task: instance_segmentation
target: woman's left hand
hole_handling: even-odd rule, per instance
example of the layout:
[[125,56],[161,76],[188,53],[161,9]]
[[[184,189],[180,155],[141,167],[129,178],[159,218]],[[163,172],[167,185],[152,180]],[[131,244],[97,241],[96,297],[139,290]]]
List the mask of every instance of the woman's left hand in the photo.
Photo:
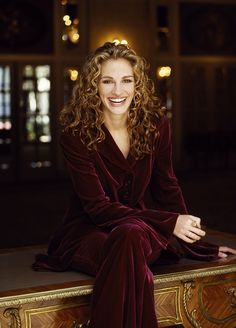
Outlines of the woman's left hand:
[[224,258],[231,254],[236,255],[236,249],[231,248],[226,246],[220,246],[219,248],[218,257],[223,258]]

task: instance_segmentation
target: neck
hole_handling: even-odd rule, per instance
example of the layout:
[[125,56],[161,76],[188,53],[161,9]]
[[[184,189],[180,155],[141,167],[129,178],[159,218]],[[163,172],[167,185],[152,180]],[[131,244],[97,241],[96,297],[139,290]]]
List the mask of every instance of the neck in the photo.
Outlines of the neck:
[[105,124],[109,131],[111,131],[127,129],[127,115],[117,115],[109,116],[111,115],[106,115],[106,113],[104,113],[104,118]]

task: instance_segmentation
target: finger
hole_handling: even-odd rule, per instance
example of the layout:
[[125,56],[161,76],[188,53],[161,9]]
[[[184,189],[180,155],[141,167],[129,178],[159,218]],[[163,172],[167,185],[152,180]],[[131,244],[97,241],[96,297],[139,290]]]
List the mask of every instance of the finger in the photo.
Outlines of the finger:
[[190,231],[189,230],[186,234],[185,233],[186,237],[194,241],[200,240],[202,238],[200,236]]
[[192,221],[192,224],[191,225],[195,227],[201,228],[201,219],[198,217],[194,216],[190,216]]
[[188,243],[195,243],[197,240],[190,238],[187,236],[183,236],[181,239]]
[[206,232],[203,230],[195,227],[191,227],[191,232],[201,237],[202,237],[206,235]]
[[195,240],[194,240],[183,234],[179,234],[177,237],[184,241],[188,243],[193,243],[197,241]]
[[218,255],[218,257],[222,258],[226,258],[227,256],[227,254],[223,252],[219,252]]
[[235,255],[236,255],[236,249],[231,248],[226,246],[220,246],[219,248],[219,252],[229,253]]

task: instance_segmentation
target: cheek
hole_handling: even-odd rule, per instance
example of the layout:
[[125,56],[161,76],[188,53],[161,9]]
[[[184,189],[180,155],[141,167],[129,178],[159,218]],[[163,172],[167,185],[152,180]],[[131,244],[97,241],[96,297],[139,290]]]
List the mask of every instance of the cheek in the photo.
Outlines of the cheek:
[[109,95],[110,92],[112,88],[109,86],[103,86],[98,88],[98,92],[100,97],[107,97],[105,96]]
[[129,93],[133,98],[134,96],[134,91],[135,93],[134,86],[131,86],[128,92],[129,92]]

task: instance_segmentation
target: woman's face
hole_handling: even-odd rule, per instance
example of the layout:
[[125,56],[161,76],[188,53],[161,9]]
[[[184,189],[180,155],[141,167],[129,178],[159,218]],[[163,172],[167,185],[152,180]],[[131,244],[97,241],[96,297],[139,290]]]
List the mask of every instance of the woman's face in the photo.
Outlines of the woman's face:
[[128,60],[119,58],[121,59],[110,59],[101,64],[101,74],[100,79],[98,85],[98,89],[99,95],[101,99],[103,107],[103,111],[107,114],[111,116],[116,115],[126,115],[129,109],[132,100],[134,96],[134,78],[133,69],[131,65]]

